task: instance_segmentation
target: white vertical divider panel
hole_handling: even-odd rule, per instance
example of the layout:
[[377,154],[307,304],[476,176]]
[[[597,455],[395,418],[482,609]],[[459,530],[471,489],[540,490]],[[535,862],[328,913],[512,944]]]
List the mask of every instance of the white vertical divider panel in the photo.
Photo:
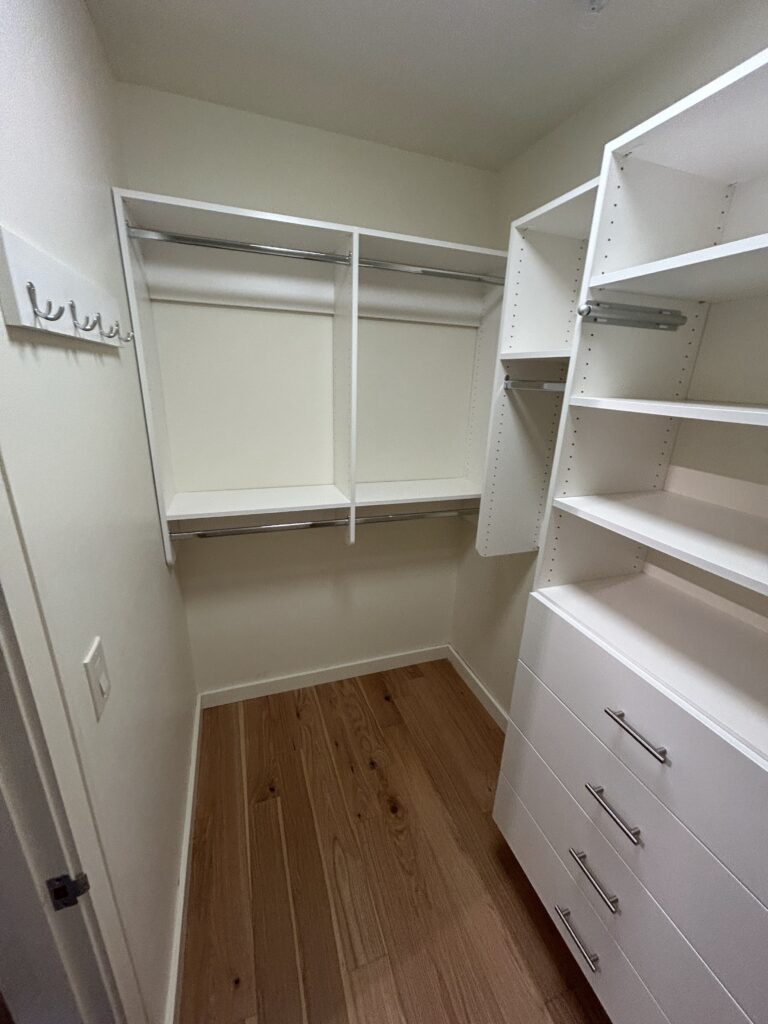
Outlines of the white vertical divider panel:
[[353,232],[350,237],[350,263],[336,266],[335,274],[333,330],[333,407],[334,455],[334,484],[349,500],[349,522],[346,539],[349,544],[355,543],[355,499],[357,407],[358,387],[357,379],[358,345],[359,245],[359,233]]
[[[168,526],[164,488],[165,474],[171,470],[163,464],[156,426],[158,411],[153,407],[152,396],[159,388],[160,382],[153,388],[146,352],[144,334],[142,328],[147,326],[147,319],[150,315],[147,289],[141,265],[141,259],[137,249],[131,245],[127,230],[126,211],[121,190],[115,189],[113,193],[117,231],[124,274],[129,308],[135,340],[134,346],[143,405],[146,431],[163,548],[166,562],[170,567],[174,564],[175,556]],[[142,312],[142,294],[145,298],[147,308]]]

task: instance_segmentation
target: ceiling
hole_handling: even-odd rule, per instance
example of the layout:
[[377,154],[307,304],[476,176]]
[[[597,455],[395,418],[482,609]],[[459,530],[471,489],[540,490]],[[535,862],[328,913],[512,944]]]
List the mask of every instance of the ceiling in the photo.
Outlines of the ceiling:
[[131,82],[485,168],[498,169],[573,112],[627,67],[658,47],[668,35],[713,6],[713,0],[610,0],[600,13],[589,12],[589,0],[86,0],[117,79]]

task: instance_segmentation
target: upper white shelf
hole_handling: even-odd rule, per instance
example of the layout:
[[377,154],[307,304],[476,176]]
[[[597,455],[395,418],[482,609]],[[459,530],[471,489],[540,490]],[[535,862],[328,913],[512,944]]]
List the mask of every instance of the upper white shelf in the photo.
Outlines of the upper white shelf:
[[332,485],[311,485],[306,486],[186,492],[175,494],[168,508],[167,517],[169,521],[204,518],[214,518],[260,514],[278,514],[287,512],[306,511],[336,508],[348,508],[350,502],[339,489]]
[[556,498],[553,503],[555,507],[762,594],[768,595],[768,520],[666,491]]
[[536,360],[543,359],[550,360],[570,358],[571,352],[571,348],[548,349],[539,350],[517,351],[501,351],[499,358],[504,361],[519,360]]
[[765,685],[765,668],[768,663],[768,633],[647,573],[634,575],[545,588],[539,593],[542,598],[572,618],[704,714],[718,728],[723,728],[759,753],[768,757],[768,689]]
[[667,401],[643,399],[581,396],[574,396],[569,403],[574,406],[649,415],[747,425],[768,426],[768,407],[733,403],[717,403],[690,401]]
[[356,507],[392,504],[400,504],[469,499],[477,499],[481,496],[478,484],[465,478],[449,478],[445,479],[428,479],[356,483]]
[[619,291],[623,293],[715,302],[768,292],[768,233],[750,237],[632,267],[597,275],[590,282],[590,288],[597,291]]
[[583,239],[589,236],[599,178],[594,178],[552,201],[513,222],[513,226],[519,230],[533,230],[565,237]]

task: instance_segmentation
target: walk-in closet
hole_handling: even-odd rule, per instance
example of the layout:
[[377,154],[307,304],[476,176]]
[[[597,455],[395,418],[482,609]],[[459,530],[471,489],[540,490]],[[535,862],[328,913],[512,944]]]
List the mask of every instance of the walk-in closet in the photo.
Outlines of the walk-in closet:
[[180,0],[10,0],[0,8],[0,469],[0,1024],[768,1024],[768,135],[768,9],[764,2],[562,0],[394,5],[352,1],[197,4]]

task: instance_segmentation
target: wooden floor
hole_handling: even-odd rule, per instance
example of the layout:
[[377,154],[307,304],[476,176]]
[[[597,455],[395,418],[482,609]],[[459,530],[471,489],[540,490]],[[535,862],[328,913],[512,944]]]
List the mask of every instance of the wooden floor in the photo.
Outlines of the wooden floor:
[[490,818],[503,734],[444,660],[216,708],[203,712],[181,992],[180,1024],[604,1024],[608,1021]]

